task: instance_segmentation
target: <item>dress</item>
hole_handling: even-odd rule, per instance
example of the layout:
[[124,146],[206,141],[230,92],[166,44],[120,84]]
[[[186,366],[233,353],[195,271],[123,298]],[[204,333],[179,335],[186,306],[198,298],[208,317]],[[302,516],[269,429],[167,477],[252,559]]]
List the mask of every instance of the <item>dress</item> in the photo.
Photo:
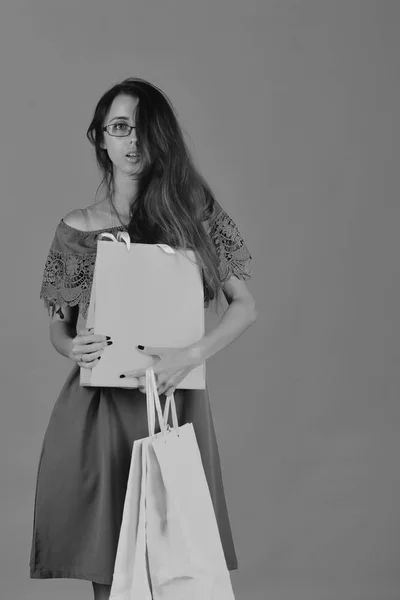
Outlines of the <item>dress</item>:
[[[82,579],[111,585],[128,477],[133,441],[148,436],[145,394],[135,389],[96,387],[81,387],[79,383],[80,368],[74,364],[54,405],[44,436],[38,464],[30,561],[30,579],[67,578]],[[58,225],[46,260],[40,296],[49,310],[56,303],[61,306],[78,304],[80,312],[85,319],[87,314],[96,253],[96,237],[102,231],[118,232],[123,226],[87,232],[73,228],[61,220]],[[178,389],[174,392],[179,424],[193,423],[211,495],[228,569],[235,570],[238,566],[224,492],[219,454],[207,388],[203,390]],[[221,281],[226,280],[232,274],[243,280],[251,277],[251,256],[236,225],[229,215],[220,207],[210,220],[208,231],[217,251]],[[163,393],[159,398],[163,408],[166,399]]]

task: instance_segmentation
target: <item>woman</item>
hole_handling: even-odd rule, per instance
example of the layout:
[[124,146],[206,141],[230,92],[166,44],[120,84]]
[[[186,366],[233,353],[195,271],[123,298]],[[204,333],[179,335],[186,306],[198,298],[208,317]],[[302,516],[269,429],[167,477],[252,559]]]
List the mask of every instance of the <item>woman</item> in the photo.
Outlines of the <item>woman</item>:
[[[30,578],[76,578],[92,581],[95,600],[109,599],[133,441],[148,436],[144,374],[139,375],[139,389],[81,387],[79,381],[80,367],[93,369],[113,340],[85,328],[77,331],[78,316],[86,319],[96,253],[96,237],[101,232],[127,230],[133,242],[162,243],[195,250],[202,270],[206,305],[212,300],[219,301],[222,291],[229,305],[217,327],[196,344],[178,349],[141,349],[159,359],[155,367],[157,386],[163,408],[167,394],[174,393],[179,423],[193,422],[215,511],[228,570],[238,569],[224,493],[218,449],[207,390],[175,389],[180,381],[194,368],[236,339],[256,318],[255,303],[244,281],[251,276],[251,256],[235,223],[215,200],[207,184],[195,168],[171,104],[162,91],[142,79],[130,78],[111,88],[98,102],[87,135],[95,150],[105,193],[101,200],[88,207],[71,211],[58,224],[45,266],[41,294],[50,315],[50,339],[55,349],[75,363],[54,406],[45,434],[38,467],[30,566]],[[139,374],[130,371],[127,377]]]

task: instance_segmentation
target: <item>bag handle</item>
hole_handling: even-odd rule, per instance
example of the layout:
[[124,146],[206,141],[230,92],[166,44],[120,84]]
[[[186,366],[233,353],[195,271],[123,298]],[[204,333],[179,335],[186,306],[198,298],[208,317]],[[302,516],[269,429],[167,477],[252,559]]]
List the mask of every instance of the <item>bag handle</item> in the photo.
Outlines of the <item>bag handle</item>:
[[128,232],[121,231],[117,233],[117,237],[115,237],[112,233],[108,232],[104,232],[99,234],[97,239],[107,238],[112,240],[114,243],[119,242],[123,242],[126,244],[128,252],[130,250],[131,242],[130,237]]
[[165,431],[165,425],[163,417],[162,412],[161,406],[155,383],[155,379],[154,372],[152,368],[148,368],[146,371],[146,400],[147,408],[148,428],[150,437],[155,435],[155,408],[157,409],[158,417],[159,422],[161,431],[164,435]]
[[[104,232],[99,234],[97,239],[107,238],[112,240],[115,243],[120,242],[124,242],[127,247],[127,251],[129,251],[131,246],[131,242],[130,237],[128,232],[124,231],[118,231],[116,238],[111,232]],[[166,244],[158,243],[159,244],[154,244],[168,254],[175,254],[175,250],[170,246]]]
[[172,393],[171,395],[167,396],[164,411],[164,420],[165,424],[167,424],[169,413],[170,407],[171,409],[172,419],[173,423],[173,427],[179,437],[179,426],[177,417],[176,406],[174,396]]
[[169,426],[167,425],[169,409],[171,408],[173,424],[173,428],[179,436],[179,427],[176,410],[175,400],[173,394],[167,397],[163,416],[162,409],[157,389],[157,385],[153,368],[149,367],[146,371],[146,395],[147,411],[149,435],[154,437],[155,433],[155,408],[156,408],[161,431],[164,436]]

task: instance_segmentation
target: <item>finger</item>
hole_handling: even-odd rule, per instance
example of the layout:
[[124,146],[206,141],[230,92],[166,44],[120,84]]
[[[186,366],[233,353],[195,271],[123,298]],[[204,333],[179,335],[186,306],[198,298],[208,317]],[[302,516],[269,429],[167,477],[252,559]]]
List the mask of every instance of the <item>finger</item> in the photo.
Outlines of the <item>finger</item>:
[[106,343],[106,342],[111,340],[110,336],[106,336],[98,334],[91,333],[91,334],[78,335],[76,339],[81,344],[102,343]]
[[165,381],[163,382],[159,382],[161,383],[157,386],[157,390],[159,395],[164,394],[166,390],[167,389],[173,385],[171,381]]
[[88,353],[103,350],[108,347],[108,342],[103,341],[97,342],[89,342],[85,344],[82,340],[74,340],[72,351],[75,353]]
[[118,376],[121,378],[139,378],[145,376],[146,371],[143,369],[138,369],[136,370],[130,371],[126,371]]
[[82,362],[89,362],[89,363],[95,360],[101,356],[102,352],[98,351],[100,352],[84,354],[82,356]]
[[103,350],[101,350],[97,352],[85,353],[79,353],[77,356],[81,362],[90,362],[97,359],[103,352]]
[[79,336],[92,335],[94,334],[94,328],[92,327],[90,328],[83,328],[78,331],[78,334]]
[[89,357],[89,359],[87,357],[86,361],[90,359],[90,357],[94,355],[98,355],[104,351],[104,349],[101,345],[100,347],[97,345],[93,347],[88,345],[89,346],[81,346],[73,347],[72,350],[72,354],[76,361],[79,357],[81,360],[84,356]]
[[161,356],[171,349],[172,348],[165,347],[161,347],[141,346],[137,346],[140,352],[145,353],[151,355]]
[[96,367],[97,363],[98,362],[94,362],[89,364],[87,363],[85,363],[79,364],[80,367],[88,370],[92,370]]
[[82,354],[80,358],[80,362],[87,364],[98,362],[101,358],[102,352],[95,352],[97,353],[86,354]]
[[89,336],[89,337],[101,340],[110,340],[112,336],[108,336],[101,334],[96,334],[94,330],[94,326],[89,328],[83,328],[78,331],[77,336]]
[[176,389],[177,388],[173,386],[168,388],[164,391],[166,397],[171,396],[175,391]]
[[169,392],[170,389],[175,390],[177,386],[185,377],[192,369],[186,368],[178,371],[174,374],[173,378],[166,376],[159,380],[158,390],[158,394],[162,393],[166,395],[166,396],[173,392]]
[[99,362],[101,357],[98,357],[97,359],[90,362],[86,362],[80,361],[76,364],[82,368],[89,369],[93,369]]
[[95,364],[96,363],[78,363],[78,365],[80,368],[92,370],[94,368]]
[[[144,376],[137,378],[137,386],[140,392],[141,391],[142,393],[146,393],[146,377]],[[156,379],[156,385],[157,383],[157,377]]]
[[155,376],[157,376],[164,370],[165,362],[162,358],[161,360],[153,362],[151,365],[145,368],[142,368],[129,371],[125,371],[119,376],[123,375],[128,377],[130,376],[134,377],[138,377],[145,376],[147,369],[153,369]]

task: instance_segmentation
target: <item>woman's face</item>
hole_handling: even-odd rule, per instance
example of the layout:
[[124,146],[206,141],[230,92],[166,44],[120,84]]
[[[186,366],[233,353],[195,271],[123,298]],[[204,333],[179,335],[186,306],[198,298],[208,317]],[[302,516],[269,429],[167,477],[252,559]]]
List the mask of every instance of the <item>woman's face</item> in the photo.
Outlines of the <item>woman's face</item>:
[[[140,164],[140,155],[138,155],[136,131],[134,127],[131,131],[129,136],[123,137],[118,137],[110,135],[108,131],[104,131],[104,140],[101,146],[107,150],[108,155],[114,166],[114,173],[118,170],[126,174],[134,174],[139,170]],[[124,131],[127,125],[135,127],[135,110],[139,100],[129,95],[119,95],[114,100],[104,122],[104,126],[110,126],[111,132]]]

